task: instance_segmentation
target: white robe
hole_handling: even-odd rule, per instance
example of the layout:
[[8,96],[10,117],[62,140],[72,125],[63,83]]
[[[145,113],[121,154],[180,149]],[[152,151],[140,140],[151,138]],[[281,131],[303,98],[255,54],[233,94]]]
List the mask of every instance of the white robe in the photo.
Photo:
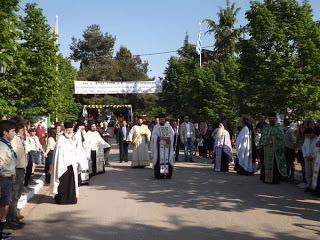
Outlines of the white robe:
[[317,147],[315,147],[314,150],[315,156],[313,165],[312,182],[311,186],[314,191],[317,187],[319,174],[320,166],[320,149]]
[[[158,137],[163,137],[160,130],[161,125],[160,124],[156,124],[158,125],[155,125],[152,132],[151,143],[151,157],[153,165],[153,167],[154,167],[158,160]],[[168,159],[169,163],[173,166],[173,162],[174,150],[173,146],[174,140],[174,132],[171,126],[167,124],[164,125],[164,126],[169,128],[169,131],[168,136],[163,136],[166,137],[170,137],[170,144],[169,148],[164,150],[164,153],[170,155],[163,157]],[[164,140],[160,140],[160,145],[165,145],[166,143],[166,141]]]
[[245,171],[252,172],[257,170],[256,161],[252,162],[252,141],[251,137],[250,132],[247,126],[246,126],[244,127],[243,127],[238,136],[236,140],[236,144],[235,147],[237,150],[237,157],[239,161],[239,165],[243,167]]
[[107,148],[112,147],[106,142],[105,142],[97,131],[93,132],[92,131],[88,131],[87,134],[90,144],[91,151],[96,151],[96,173],[103,172],[104,168],[104,148]]
[[58,194],[58,188],[60,183],[59,179],[67,170],[68,166],[72,165],[73,169],[74,177],[75,183],[74,181],[76,192],[76,196],[77,198],[79,193],[78,190],[78,175],[77,171],[79,163],[77,159],[76,150],[74,143],[72,139],[73,138],[67,138],[63,135],[61,135],[58,137],[54,151],[52,170],[50,186],[50,190],[49,191],[50,195],[54,195]]
[[[150,142],[150,139],[151,133],[149,129],[146,129],[146,135],[140,137],[139,142],[138,140],[137,144],[133,144],[133,154],[131,167],[143,166],[148,166],[150,165],[150,161],[148,149],[148,142]],[[135,125],[130,131],[127,140],[128,141],[133,143],[141,132],[141,128],[142,126]]]
[[82,134],[79,130],[74,134],[73,139],[75,145],[78,161],[80,162],[81,172],[81,177],[82,183],[88,183],[89,181],[89,164],[91,156],[91,152],[89,140],[85,131],[83,134],[84,138],[84,141],[82,141]]

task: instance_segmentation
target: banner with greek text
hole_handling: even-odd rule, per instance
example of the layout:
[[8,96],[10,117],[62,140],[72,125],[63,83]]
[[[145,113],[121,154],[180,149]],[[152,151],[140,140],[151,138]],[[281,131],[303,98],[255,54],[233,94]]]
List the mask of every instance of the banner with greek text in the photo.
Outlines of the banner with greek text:
[[108,81],[110,82],[100,81],[96,82],[92,81],[75,81],[75,94],[126,94],[149,93],[162,93],[162,86],[161,82],[151,81],[143,81],[121,82],[116,82]]

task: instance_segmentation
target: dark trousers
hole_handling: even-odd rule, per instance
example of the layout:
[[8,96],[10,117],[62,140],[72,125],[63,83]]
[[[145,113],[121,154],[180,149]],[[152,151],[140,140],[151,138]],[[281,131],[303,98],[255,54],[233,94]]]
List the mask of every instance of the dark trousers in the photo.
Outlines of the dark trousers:
[[97,169],[96,160],[96,151],[91,151],[92,168],[92,176],[95,176],[97,172],[96,169]]
[[120,162],[124,161],[128,161],[128,144],[125,140],[124,142],[119,144],[120,158]]
[[7,220],[9,223],[12,222],[17,215],[17,205],[23,191],[24,173],[24,169],[22,168],[16,168],[16,176],[15,183],[12,184],[12,201],[10,202],[8,215],[7,216]]
[[179,157],[180,144],[179,135],[176,139],[176,135],[174,139],[175,157],[175,161],[176,161],[180,160],[178,159]]
[[111,147],[109,148],[104,148],[104,157],[105,163],[109,162],[108,158],[109,156],[110,150],[111,152]]
[[180,149],[178,145],[175,150],[175,161],[179,161],[179,151]]
[[295,151],[296,150],[292,149],[286,147],[286,158],[287,166],[289,162],[290,163],[292,164],[295,160]]
[[45,160],[45,175],[46,177],[45,181],[46,183],[50,183],[51,176],[52,175],[48,173],[50,165],[52,165],[53,159],[53,152],[55,151],[51,150],[48,152],[48,156]]
[[199,156],[206,157],[206,147],[204,146],[198,146],[199,152]]
[[28,186],[29,182],[32,182],[33,180],[32,169],[33,163],[35,163],[37,161],[38,155],[36,152],[28,152],[27,159],[28,157],[28,163],[26,171],[25,180],[24,186]]

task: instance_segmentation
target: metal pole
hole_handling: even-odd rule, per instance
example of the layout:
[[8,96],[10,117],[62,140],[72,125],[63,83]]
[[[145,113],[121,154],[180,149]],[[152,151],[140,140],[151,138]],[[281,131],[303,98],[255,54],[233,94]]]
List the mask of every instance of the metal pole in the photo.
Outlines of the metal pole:
[[[178,135],[176,134],[175,148],[174,153],[174,162],[175,164],[175,159],[177,148]],[[179,130],[179,125],[180,119],[178,119],[177,132],[178,134]],[[178,150],[179,152],[179,149]]]

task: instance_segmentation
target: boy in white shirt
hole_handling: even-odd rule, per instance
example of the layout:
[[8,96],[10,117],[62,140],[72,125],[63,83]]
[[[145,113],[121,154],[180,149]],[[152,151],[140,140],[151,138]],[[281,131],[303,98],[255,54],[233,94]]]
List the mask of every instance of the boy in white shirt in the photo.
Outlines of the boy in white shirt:
[[303,156],[305,160],[305,173],[308,186],[305,191],[306,192],[311,192],[312,177],[313,167],[314,155],[314,151],[315,145],[318,140],[318,137],[315,136],[314,131],[312,128],[307,128],[305,131],[305,139],[302,149]]
[[29,135],[26,140],[26,149],[28,160],[28,165],[26,171],[25,182],[24,186],[28,187],[28,185],[33,186],[37,184],[33,179],[34,172],[35,170],[36,162],[38,158],[39,151],[41,151],[44,155],[45,153],[41,144],[40,145],[39,139],[36,135],[36,129],[34,128],[30,128]]

